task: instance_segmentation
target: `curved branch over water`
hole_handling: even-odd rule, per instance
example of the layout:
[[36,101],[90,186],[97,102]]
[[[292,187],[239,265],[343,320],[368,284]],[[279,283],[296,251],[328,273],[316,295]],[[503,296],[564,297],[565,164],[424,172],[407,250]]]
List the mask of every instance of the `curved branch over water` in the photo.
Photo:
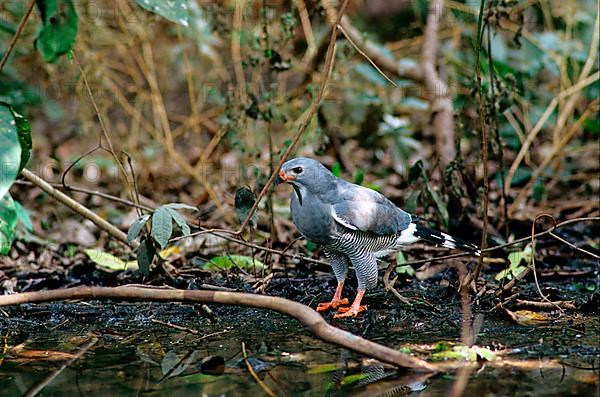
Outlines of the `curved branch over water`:
[[20,293],[0,296],[0,306],[3,306],[70,299],[112,299],[154,301],[172,301],[202,303],[214,303],[227,305],[242,306],[274,310],[294,318],[306,327],[317,337],[327,342],[340,346],[393,365],[409,368],[417,371],[432,372],[437,371],[434,366],[421,359],[407,355],[396,350],[368,340],[328,324],[321,315],[307,306],[284,298],[243,293],[215,291],[168,289],[123,286],[114,288],[104,287],[80,287],[43,291]]

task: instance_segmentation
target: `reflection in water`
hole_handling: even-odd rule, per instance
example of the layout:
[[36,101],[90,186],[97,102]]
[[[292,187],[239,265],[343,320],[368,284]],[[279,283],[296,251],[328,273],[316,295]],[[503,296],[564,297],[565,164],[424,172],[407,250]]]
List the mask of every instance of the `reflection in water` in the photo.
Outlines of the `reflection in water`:
[[[472,373],[451,370],[443,374],[407,373],[335,347],[313,338],[294,321],[275,314],[255,311],[231,311],[230,318],[222,314],[214,324],[199,318],[192,306],[173,305],[161,318],[199,330],[197,335],[143,321],[135,321],[168,306],[122,305],[137,316],[123,320],[111,313],[109,317],[72,315],[68,317],[54,316],[52,307],[36,307],[42,314],[24,316],[25,320],[0,317],[0,333],[6,337],[7,352],[3,354],[0,369],[0,396],[21,396],[38,385],[43,385],[41,394],[45,396],[112,396],[155,395],[258,396],[264,393],[245,365],[240,350],[242,340],[249,346],[248,359],[260,378],[276,395],[287,396],[446,396],[453,389],[464,388],[463,396],[501,395],[520,396],[542,395],[567,396],[594,396],[598,382],[597,343],[595,330],[590,327],[577,339],[564,339],[563,330],[546,329],[528,333],[499,323],[484,329],[478,343],[502,340],[510,350],[522,353],[503,358],[503,367],[490,362]],[[569,362],[571,366],[561,365],[556,360],[538,360],[545,353],[552,357],[548,351],[553,335],[563,336],[562,343],[572,342],[562,361]],[[93,331],[99,340],[77,360],[68,362],[89,339],[88,331]],[[413,334],[413,341],[433,343],[444,339],[440,335]],[[396,332],[393,337],[385,334],[387,344],[395,346],[407,345],[399,339],[411,337]],[[82,313],[85,307],[73,304],[68,313]],[[183,322],[180,314],[189,309],[189,318]],[[24,356],[24,351],[48,353]],[[544,332],[545,345],[541,345],[539,332]],[[10,349],[22,343],[25,349]],[[230,332],[217,334],[226,328]]]

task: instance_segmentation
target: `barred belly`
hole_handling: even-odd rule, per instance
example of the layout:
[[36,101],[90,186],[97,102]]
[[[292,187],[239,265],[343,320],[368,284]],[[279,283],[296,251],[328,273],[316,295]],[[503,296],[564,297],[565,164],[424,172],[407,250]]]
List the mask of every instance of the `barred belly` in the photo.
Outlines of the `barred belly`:
[[353,230],[344,228],[343,230],[339,230],[334,237],[332,244],[328,245],[335,250],[347,254],[361,254],[385,252],[387,250],[391,250],[397,246],[398,235],[393,234],[387,235],[379,235],[372,233]]

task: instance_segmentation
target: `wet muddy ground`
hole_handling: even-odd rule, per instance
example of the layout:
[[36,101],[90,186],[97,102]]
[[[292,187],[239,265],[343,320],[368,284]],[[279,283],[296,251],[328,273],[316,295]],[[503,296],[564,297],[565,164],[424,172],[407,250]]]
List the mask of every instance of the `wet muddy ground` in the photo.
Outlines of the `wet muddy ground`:
[[[249,396],[266,395],[266,386],[276,395],[297,396],[387,395],[442,396],[449,392],[460,375],[469,377],[464,396],[598,396],[599,379],[600,328],[594,296],[573,288],[573,280],[552,284],[564,298],[574,298],[580,307],[575,312],[551,316],[552,320],[535,326],[520,326],[502,313],[483,304],[473,309],[481,325],[477,332],[476,344],[497,353],[496,361],[471,363],[469,373],[454,368],[434,375],[399,371],[316,339],[296,321],[271,311],[211,305],[132,303],[101,301],[54,303],[2,308],[0,330],[5,346],[0,373],[0,388],[2,396],[21,396],[39,387],[43,396],[88,395],[100,396],[167,395]],[[438,282],[420,282],[401,292],[418,304],[408,307],[380,289],[366,297],[371,307],[363,317],[351,320],[334,320],[327,314],[330,323],[372,340],[432,360],[436,352],[460,340],[460,306],[455,287]],[[332,278],[325,277],[302,280],[275,280],[268,289],[313,306],[332,291]],[[265,386],[259,384],[249,371],[241,349],[244,343],[248,362]],[[83,346],[98,339],[81,357],[69,361]]]

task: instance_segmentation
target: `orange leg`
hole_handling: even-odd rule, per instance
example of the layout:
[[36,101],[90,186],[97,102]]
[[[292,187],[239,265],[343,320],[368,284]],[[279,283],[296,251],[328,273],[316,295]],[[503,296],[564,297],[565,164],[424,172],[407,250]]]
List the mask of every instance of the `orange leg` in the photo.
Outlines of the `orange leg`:
[[341,299],[341,296],[344,285],[344,281],[338,283],[335,293],[331,301],[327,302],[319,303],[316,310],[320,312],[322,311],[326,311],[332,308],[336,309],[341,305],[345,305],[349,303],[348,298]]
[[360,304],[363,297],[365,293],[365,290],[358,290],[356,297],[354,301],[350,307],[342,307],[337,310],[338,313],[334,315],[334,318],[357,317],[358,313],[367,310],[367,306]]

